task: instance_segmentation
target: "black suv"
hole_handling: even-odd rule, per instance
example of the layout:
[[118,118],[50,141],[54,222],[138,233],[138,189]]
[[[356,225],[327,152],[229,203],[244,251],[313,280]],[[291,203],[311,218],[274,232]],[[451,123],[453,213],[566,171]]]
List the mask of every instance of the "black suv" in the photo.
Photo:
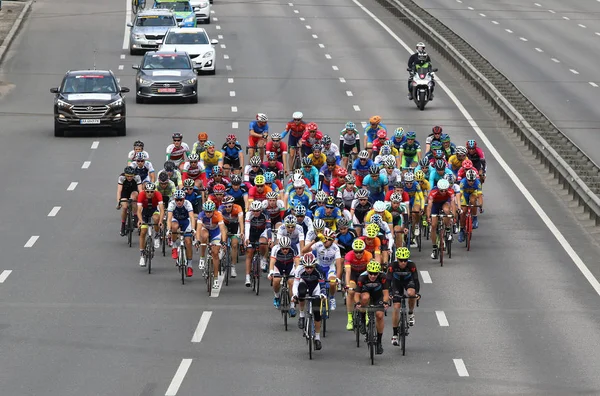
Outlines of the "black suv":
[[54,136],[64,136],[65,131],[72,128],[106,128],[115,129],[118,136],[126,136],[126,107],[124,93],[130,92],[129,88],[120,87],[113,73],[105,70],[79,70],[66,72],[60,87],[49,90],[55,94],[54,105]]

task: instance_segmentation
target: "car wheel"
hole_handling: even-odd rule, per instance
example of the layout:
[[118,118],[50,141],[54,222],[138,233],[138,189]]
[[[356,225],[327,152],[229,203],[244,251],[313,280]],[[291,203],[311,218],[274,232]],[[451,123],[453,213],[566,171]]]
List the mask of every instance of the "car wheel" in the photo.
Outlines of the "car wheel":
[[130,48],[130,55],[138,55],[138,51],[135,50]]
[[144,98],[137,95],[136,96],[136,103],[139,104],[143,104],[144,102]]
[[216,73],[216,66],[215,64],[215,68],[212,70],[207,71],[207,74],[211,75],[215,75]]
[[55,120],[54,127],[54,136],[57,137],[64,137],[64,133],[65,131],[61,125],[61,124],[56,121]]
[[198,96],[197,93],[194,97],[190,98],[190,103],[197,104],[199,99],[198,100]]
[[210,24],[211,22],[211,18],[210,16],[206,19],[205,19],[204,23],[206,24]]
[[126,121],[123,121],[122,123],[118,125],[116,129],[117,135],[118,136],[126,136]]

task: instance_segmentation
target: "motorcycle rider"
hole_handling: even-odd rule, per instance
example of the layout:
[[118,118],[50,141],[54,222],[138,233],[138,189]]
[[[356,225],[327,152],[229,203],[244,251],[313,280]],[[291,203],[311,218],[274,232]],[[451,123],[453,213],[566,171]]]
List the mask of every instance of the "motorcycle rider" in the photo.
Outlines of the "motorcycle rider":
[[[433,68],[430,57],[425,51],[425,47],[424,43],[420,42],[416,46],[417,52],[411,55],[408,61],[408,66],[407,70],[409,71],[408,86],[408,99],[411,100],[413,99],[412,92],[412,81],[414,73],[416,72],[417,66],[420,68],[425,68],[429,71],[433,70]],[[433,75],[432,77],[433,87],[432,85],[430,100],[433,99],[433,92],[435,85],[435,81],[433,81]]]

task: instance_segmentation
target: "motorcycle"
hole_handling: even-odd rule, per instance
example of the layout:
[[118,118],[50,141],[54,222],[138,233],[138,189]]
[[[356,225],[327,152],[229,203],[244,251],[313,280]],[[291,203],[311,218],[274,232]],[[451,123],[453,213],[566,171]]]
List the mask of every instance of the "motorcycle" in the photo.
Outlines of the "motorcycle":
[[412,71],[410,68],[406,70],[412,73],[412,84],[411,84],[413,100],[417,107],[422,111],[424,110],[426,104],[430,99],[431,95],[431,91],[434,83],[432,78],[434,77],[433,73],[438,71],[437,67],[429,72],[425,72],[421,71],[417,73]]

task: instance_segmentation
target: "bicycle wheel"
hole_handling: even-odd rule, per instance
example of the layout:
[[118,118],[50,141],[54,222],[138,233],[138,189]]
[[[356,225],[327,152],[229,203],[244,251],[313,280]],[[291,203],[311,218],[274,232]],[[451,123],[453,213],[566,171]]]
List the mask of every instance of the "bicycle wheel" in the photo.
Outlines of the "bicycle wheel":
[[181,273],[181,279],[182,285],[185,284],[185,278],[186,274],[185,273],[187,269],[186,266],[186,262],[184,260],[185,254],[185,249],[181,247],[179,249],[178,265]]
[[470,214],[466,214],[466,223],[465,227],[466,231],[466,243],[467,251],[470,251],[471,242],[472,230],[472,218]]
[[[153,243],[152,238],[149,234],[146,239],[145,250],[145,260],[149,275],[151,272],[151,266],[152,256],[151,248],[153,247]],[[148,230],[148,233],[150,233],[150,230]]]
[[259,294],[260,282],[260,272],[261,274],[260,263],[261,259],[259,254],[255,254],[252,268],[254,283],[254,287],[253,289],[258,297]]
[[368,338],[367,342],[369,347],[369,352],[371,363],[371,365],[374,365],[375,343],[375,321],[374,316],[371,312],[367,315],[369,315],[368,333]]
[[225,255],[225,265],[224,269],[225,273],[225,282],[226,286],[228,286],[231,273],[231,256],[230,247],[227,247]]
[[283,317],[285,331],[289,330],[288,329],[288,319],[290,304],[289,292],[287,288],[282,287],[280,290],[280,299],[281,303],[280,307],[281,309],[281,313]]
[[307,332],[308,336],[308,341],[309,355],[309,359],[312,360],[312,356],[314,339],[314,326],[313,317],[311,313],[308,318]]
[[138,10],[138,0],[132,0],[132,2],[131,6],[133,14],[137,14]]
[[400,340],[402,353],[403,357],[405,354],[406,336],[406,332],[407,326],[406,328],[407,321],[405,309],[402,309],[401,312],[400,323],[400,327],[399,331],[400,335]]
[[356,340],[356,344],[357,348],[360,347],[360,336],[359,323],[360,319],[357,310],[353,311],[353,324]]
[[327,325],[326,327],[328,310],[327,305],[327,300],[323,303],[323,307],[321,311],[321,325],[322,329],[323,337],[326,337],[326,333]]
[[452,247],[452,241],[451,239],[447,239],[447,241],[445,243],[447,251],[448,257],[450,260],[452,252],[451,245]]
[[[209,252],[206,258],[206,265],[205,269],[206,273],[206,281],[207,291],[210,297],[212,290],[213,271],[212,266],[212,252]],[[207,251],[210,251],[208,250],[211,247],[207,247]]]
[[128,207],[126,223],[126,229],[129,247],[132,247],[132,240],[134,227],[133,226],[133,215],[131,209],[131,202]]
[[161,246],[163,257],[167,256],[166,255],[166,223],[165,225],[161,231]]
[[439,230],[438,237],[438,250],[440,265],[443,266],[444,249],[445,231],[445,227],[438,227],[438,232]]

